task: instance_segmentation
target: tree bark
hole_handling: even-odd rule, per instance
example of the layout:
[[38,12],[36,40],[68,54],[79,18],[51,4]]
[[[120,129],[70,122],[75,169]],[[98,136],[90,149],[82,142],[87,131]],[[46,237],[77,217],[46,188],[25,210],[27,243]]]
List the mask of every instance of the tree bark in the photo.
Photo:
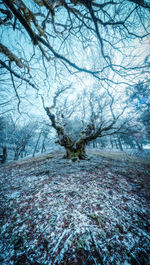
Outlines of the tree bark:
[[19,148],[17,148],[15,149],[14,160],[18,160],[19,158]]
[[136,140],[135,139],[136,146],[137,144],[137,149],[141,151],[143,151],[143,147],[141,142],[141,144]]
[[66,153],[65,158],[70,159],[73,161],[75,161],[79,159],[85,159],[87,157],[86,154],[85,147],[86,147],[85,143],[78,141],[80,142],[76,143],[76,147],[72,147],[66,146],[64,144],[64,146]]
[[123,148],[122,143],[120,138],[118,136],[118,142],[120,150],[123,151]]
[[0,155],[0,159],[1,163],[5,163],[7,158],[7,151],[6,147],[3,147],[3,153],[4,154]]
[[39,141],[42,133],[42,130],[41,130],[38,137],[35,147],[33,153],[32,157],[34,157],[36,152]]

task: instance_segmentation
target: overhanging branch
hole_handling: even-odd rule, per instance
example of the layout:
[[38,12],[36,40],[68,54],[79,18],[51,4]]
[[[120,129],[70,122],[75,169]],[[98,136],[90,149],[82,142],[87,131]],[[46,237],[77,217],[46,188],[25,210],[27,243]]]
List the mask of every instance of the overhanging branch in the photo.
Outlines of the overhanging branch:
[[39,90],[39,88],[32,83],[29,79],[23,77],[14,71],[7,65],[2,61],[0,59],[0,64],[5,68],[12,74],[16,77],[24,81],[30,85],[32,87],[37,90]]

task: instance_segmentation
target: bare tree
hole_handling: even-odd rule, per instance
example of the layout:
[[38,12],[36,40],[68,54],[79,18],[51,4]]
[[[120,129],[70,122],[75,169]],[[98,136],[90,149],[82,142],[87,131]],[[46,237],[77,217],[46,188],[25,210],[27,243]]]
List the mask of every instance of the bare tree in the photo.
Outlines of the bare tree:
[[59,89],[58,93],[55,96],[53,100],[53,105],[50,107],[45,107],[44,100],[43,101],[43,105],[48,116],[51,122],[52,127],[56,130],[58,137],[58,143],[65,148],[66,152],[66,158],[70,158],[74,160],[79,159],[86,159],[86,152],[85,148],[89,142],[101,137],[114,134],[120,130],[122,124],[118,125],[118,120],[123,114],[125,110],[125,105],[121,110],[114,111],[115,102],[114,98],[104,92],[98,95],[95,90],[91,92],[84,98],[87,103],[88,110],[87,108],[86,118],[84,114],[84,119],[82,119],[83,115],[81,112],[80,104],[78,100],[79,110],[75,109],[75,112],[78,113],[78,130],[76,134],[70,133],[71,119],[65,119],[65,111],[59,111],[59,118],[57,115],[58,111],[57,110],[57,102],[58,98],[64,91],[64,89]]
[[23,126],[20,128],[16,129],[16,130],[13,137],[14,145],[14,160],[18,160],[20,158],[18,157],[23,157],[23,153],[25,150],[26,146],[27,146],[30,139],[33,135],[33,132],[35,128],[34,127],[36,126],[29,124],[25,126]]
[[39,150],[38,146],[40,146],[41,152],[42,153],[46,152],[47,145],[47,141],[51,140],[49,138],[49,134],[51,130],[50,131],[50,126],[47,125],[45,121],[42,121],[40,125],[40,123],[38,123],[37,130],[36,130],[33,132],[37,134],[37,138],[34,145],[33,152],[32,156],[34,157],[36,153],[37,150]]

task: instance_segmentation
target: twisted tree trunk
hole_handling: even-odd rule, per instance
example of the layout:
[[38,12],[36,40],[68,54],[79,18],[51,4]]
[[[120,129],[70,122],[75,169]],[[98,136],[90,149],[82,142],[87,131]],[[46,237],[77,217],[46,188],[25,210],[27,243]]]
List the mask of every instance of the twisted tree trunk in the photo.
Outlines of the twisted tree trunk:
[[71,159],[74,161],[75,161],[79,159],[85,159],[87,157],[86,154],[85,147],[87,146],[83,143],[80,142],[76,143],[76,147],[71,148],[67,147],[64,146],[66,151],[66,158]]
[[85,139],[79,138],[80,139],[76,141],[72,139],[71,138],[70,136],[66,135],[64,128],[56,123],[55,116],[51,113],[51,109],[49,108],[45,108],[46,112],[52,123],[52,127],[57,131],[58,138],[59,139],[55,142],[58,143],[65,148],[66,153],[65,158],[70,159],[71,159],[74,161],[76,161],[78,159],[85,159],[86,157],[86,153],[85,148],[87,143]]

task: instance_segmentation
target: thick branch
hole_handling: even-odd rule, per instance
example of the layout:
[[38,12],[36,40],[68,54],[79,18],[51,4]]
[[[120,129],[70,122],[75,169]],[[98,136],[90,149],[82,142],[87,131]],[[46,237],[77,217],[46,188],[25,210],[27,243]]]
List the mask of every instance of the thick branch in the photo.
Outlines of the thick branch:
[[0,53],[2,53],[6,55],[9,59],[11,61],[15,61],[15,62],[19,68],[23,68],[24,65],[23,64],[20,60],[20,59],[16,57],[18,56],[16,56],[5,46],[1,43],[0,44]]
[[142,6],[141,7],[150,9],[150,5],[148,4],[143,0],[129,0],[127,1],[132,2],[138,5],[138,6]]
[[13,5],[11,0],[3,0],[3,1],[6,5],[11,10],[14,15],[20,22],[21,23],[28,33],[34,44],[37,44],[37,41],[35,32],[32,30],[27,21],[22,15],[14,6],[15,5]]

